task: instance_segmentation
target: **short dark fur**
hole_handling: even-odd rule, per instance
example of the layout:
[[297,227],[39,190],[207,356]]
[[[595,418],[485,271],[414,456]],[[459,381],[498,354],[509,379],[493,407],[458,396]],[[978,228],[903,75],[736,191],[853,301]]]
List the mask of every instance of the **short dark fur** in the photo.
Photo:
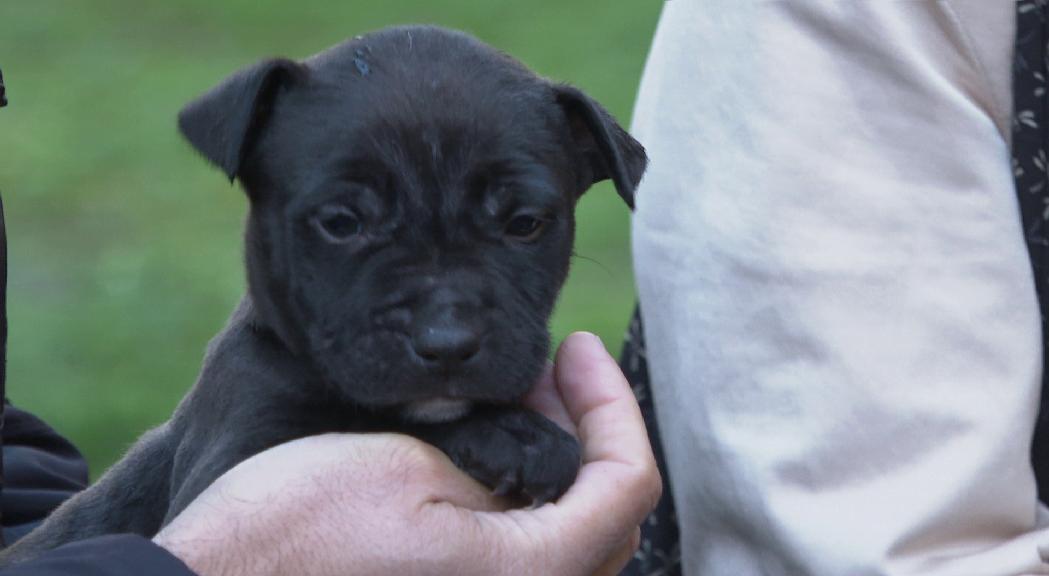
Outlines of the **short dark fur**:
[[[555,499],[572,483],[580,462],[577,442],[541,415],[513,406],[539,377],[549,350],[548,320],[569,266],[574,230],[573,210],[578,197],[597,180],[610,179],[629,206],[646,164],[644,150],[598,104],[576,89],[542,80],[513,59],[464,34],[431,27],[400,27],[349,40],[303,62],[274,58],[244,69],[187,106],[178,117],[181,132],[202,155],[242,184],[252,204],[244,237],[249,291],[224,330],[210,343],[198,381],[167,423],[149,432],[95,484],[59,508],[45,524],[3,554],[0,564],[25,559],[63,543],[115,531],[153,535],[221,474],[243,459],[287,440],[328,431],[402,431],[432,442],[475,478],[500,491],[541,501]],[[437,399],[469,400],[473,410],[428,424],[405,417],[409,407]]]

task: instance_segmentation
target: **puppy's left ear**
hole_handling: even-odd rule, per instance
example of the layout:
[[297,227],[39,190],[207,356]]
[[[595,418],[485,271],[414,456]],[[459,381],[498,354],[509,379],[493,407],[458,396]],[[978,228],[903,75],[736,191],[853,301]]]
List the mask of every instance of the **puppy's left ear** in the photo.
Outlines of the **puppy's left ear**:
[[644,147],[620,126],[616,121],[602,106],[578,89],[565,85],[558,85],[554,88],[557,101],[566,115],[573,140],[580,153],[583,165],[578,168],[582,178],[583,191],[599,181],[611,179],[624,202],[633,210],[635,192],[646,168],[648,160]]
[[302,65],[290,60],[280,58],[265,60],[236,72],[221,83],[185,106],[178,115],[178,126],[185,138],[209,161],[224,171],[231,181],[237,176],[243,159],[259,127],[269,114],[274,98],[281,87],[305,76],[306,68]]

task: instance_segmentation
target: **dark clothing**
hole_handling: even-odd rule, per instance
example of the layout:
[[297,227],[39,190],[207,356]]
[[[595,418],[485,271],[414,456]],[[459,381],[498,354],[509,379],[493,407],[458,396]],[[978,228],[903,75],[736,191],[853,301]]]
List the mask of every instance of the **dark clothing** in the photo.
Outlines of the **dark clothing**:
[[[88,476],[86,463],[75,447],[35,416],[6,404],[3,425],[3,457],[4,485],[0,498],[4,541],[10,544],[28,532],[65,499],[87,486]],[[194,576],[192,572],[179,560],[149,540],[136,535],[112,535],[69,544],[56,549],[35,560],[0,570],[0,576],[69,576],[73,575],[98,576]]]
[[[1046,357],[1049,358],[1049,209],[1049,177],[1045,167],[1046,149],[1049,139],[1049,92],[1045,89],[1049,70],[1047,60],[1049,5],[1033,0],[1025,0],[1017,4],[1018,15],[1013,77],[1014,117],[1012,138],[1013,166],[1024,231],[1031,260],[1041,313]],[[1032,463],[1036,474],[1039,498],[1044,503],[1049,503],[1049,370],[1043,370],[1041,406],[1032,444]]]
[[641,410],[655,457],[663,479],[663,496],[656,508],[641,526],[641,539],[639,547],[633,558],[619,576],[678,576],[682,574],[679,528],[672,497],[656,414],[651,392],[640,309],[636,307],[624,341],[620,359],[620,366],[630,383]]
[[180,561],[147,539],[134,535],[110,535],[64,545],[35,560],[13,566],[0,572],[4,576],[178,576],[193,576],[192,572]]
[[82,456],[71,444],[43,422],[30,414],[7,404],[3,429],[5,473],[5,484],[0,497],[3,513],[3,542],[11,543],[22,537],[40,523],[41,519],[74,493],[85,488],[88,482],[87,466]]

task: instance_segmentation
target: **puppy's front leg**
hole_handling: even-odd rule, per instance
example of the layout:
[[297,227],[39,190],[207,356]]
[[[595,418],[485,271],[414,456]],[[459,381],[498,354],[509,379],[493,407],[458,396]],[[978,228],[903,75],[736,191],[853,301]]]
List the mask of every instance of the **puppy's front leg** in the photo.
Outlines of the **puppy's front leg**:
[[[270,410],[260,404],[254,414],[257,422],[246,420],[248,415],[243,413],[229,416],[221,430],[212,428],[191,430],[177,449],[172,477],[171,501],[161,526],[166,526],[220,476],[238,464],[255,455],[290,440],[339,429],[325,411],[318,409],[286,407],[287,413],[297,415],[312,415],[303,422],[289,423],[276,408]],[[258,426],[258,422],[265,422],[266,426]]]
[[520,408],[483,407],[458,421],[442,424],[422,425],[411,431],[418,437],[438,447],[461,469],[483,484],[493,489],[496,494],[527,498],[537,503],[553,501],[564,493],[574,481],[581,463],[579,442],[547,418],[533,411]]

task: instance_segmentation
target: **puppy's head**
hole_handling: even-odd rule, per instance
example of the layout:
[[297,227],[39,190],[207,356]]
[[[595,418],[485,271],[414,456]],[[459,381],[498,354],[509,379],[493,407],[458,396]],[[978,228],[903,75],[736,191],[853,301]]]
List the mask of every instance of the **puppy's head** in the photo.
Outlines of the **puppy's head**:
[[245,237],[249,290],[261,324],[307,361],[342,398],[371,408],[392,408],[419,420],[456,418],[474,402],[508,402],[519,398],[538,378],[549,348],[548,320],[569,266],[574,232],[573,210],[579,196],[596,182],[610,178],[628,206],[646,165],[644,150],[604,109],[578,90],[541,79],[514,60],[464,34],[431,27],[405,27],[385,30],[346,42],[302,62],[272,58],[240,71],[184,108],[178,119],[182,134],[207,159],[241,183],[252,203]]

